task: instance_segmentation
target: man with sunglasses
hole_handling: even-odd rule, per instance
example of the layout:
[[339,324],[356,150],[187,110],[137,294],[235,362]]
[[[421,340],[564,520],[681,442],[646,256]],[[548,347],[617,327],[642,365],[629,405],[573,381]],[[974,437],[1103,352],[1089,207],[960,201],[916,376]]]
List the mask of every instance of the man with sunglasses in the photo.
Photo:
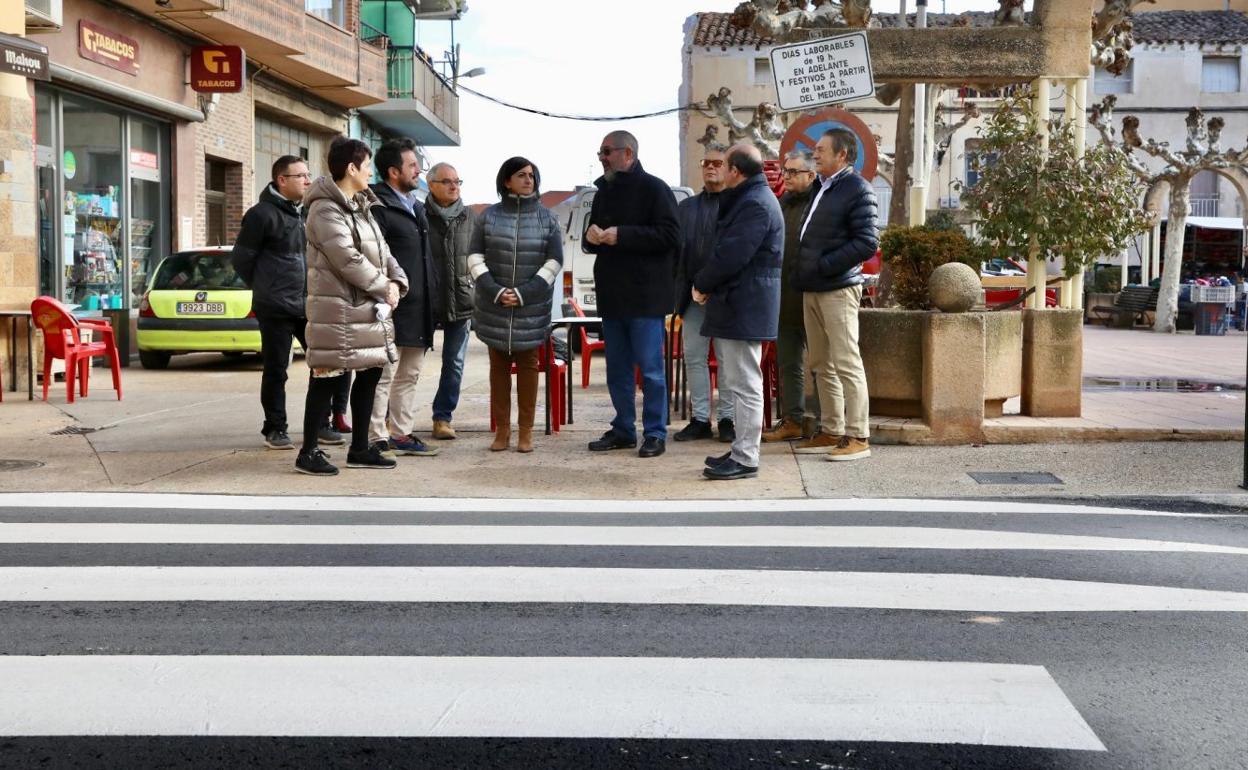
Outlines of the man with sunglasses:
[[[260,395],[264,418],[262,429],[265,444],[271,449],[294,450],[294,444],[288,434],[285,392],[292,342],[295,338],[306,348],[305,332],[306,322],[305,298],[306,290],[305,232],[301,202],[312,182],[306,160],[288,154],[277,159],[271,168],[272,182],[261,194],[258,202],[245,213],[232,252],[234,268],[252,291],[252,308],[260,329],[263,363]],[[321,444],[344,444],[342,435],[326,424],[317,437]]]
[[796,149],[787,154],[783,162],[785,193],[779,200],[785,223],[785,236],[777,345],[777,359],[782,407],[782,419],[775,429],[762,435],[763,442],[784,441],[814,436],[816,418],[805,419],[807,408],[817,416],[819,412],[818,400],[813,393],[808,404],[804,393],[808,367],[806,363],[806,337],[803,316],[803,293],[795,284],[801,228],[812,197],[816,177],[815,162],[812,150]]
[[[690,422],[673,437],[677,441],[712,439],[714,435],[710,421],[711,390],[708,357],[712,339],[700,334],[706,315],[705,307],[692,301],[693,278],[708,262],[713,252],[718,225],[721,194],[725,188],[726,166],[724,145],[708,144],[701,165],[704,188],[698,195],[680,202],[678,209],[681,225],[681,249],[678,262],[675,313],[683,318],[681,326],[692,413]],[[721,370],[719,377],[720,396],[717,402],[718,431],[720,442],[730,443],[735,439],[733,402],[723,395],[728,392]]]
[[596,254],[594,273],[598,312],[602,319],[608,387],[616,414],[609,431],[588,445],[593,452],[637,447],[634,367],[639,368],[642,378],[644,439],[638,456],[655,457],[664,454],[666,438],[667,392],[664,359],[664,318],[672,309],[674,285],[674,257],[679,247],[680,229],[675,199],[666,182],[645,172],[637,156],[639,143],[631,133],[617,130],[605,136],[597,153],[605,173],[595,183],[598,189],[594,197],[584,243],[585,251]]

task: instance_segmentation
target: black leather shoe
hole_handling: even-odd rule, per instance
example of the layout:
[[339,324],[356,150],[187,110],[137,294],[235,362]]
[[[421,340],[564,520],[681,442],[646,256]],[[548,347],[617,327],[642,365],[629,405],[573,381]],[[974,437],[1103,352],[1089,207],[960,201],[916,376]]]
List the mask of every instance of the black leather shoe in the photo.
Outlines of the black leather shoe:
[[730,451],[718,456],[707,456],[705,459],[705,465],[708,467],[714,467],[719,465],[731,458],[731,451]]
[[665,453],[665,440],[656,438],[645,438],[638,453],[639,457],[645,458],[656,457]]
[[709,439],[713,438],[713,432],[710,423],[706,421],[692,420],[686,426],[673,436],[674,440],[682,442],[687,441]]
[[605,433],[602,437],[594,441],[588,443],[588,447],[590,451],[606,451],[620,449],[630,449],[636,447],[636,439],[629,440],[622,437],[611,430]]
[[758,467],[751,467],[742,465],[736,461],[730,458],[721,464],[703,469],[703,474],[706,478],[714,480],[730,480],[757,477]]
[[724,418],[719,420],[717,425],[718,431],[718,440],[722,443],[731,443],[735,441],[735,430],[733,420]]

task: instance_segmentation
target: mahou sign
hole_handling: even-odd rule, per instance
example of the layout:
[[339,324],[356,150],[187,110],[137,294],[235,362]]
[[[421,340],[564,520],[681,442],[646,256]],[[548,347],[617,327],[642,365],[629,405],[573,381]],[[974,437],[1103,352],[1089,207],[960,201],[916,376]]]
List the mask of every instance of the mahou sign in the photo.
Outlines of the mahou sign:
[[80,56],[131,75],[137,76],[140,68],[139,61],[139,43],[132,38],[85,20],[79,20],[79,52]]

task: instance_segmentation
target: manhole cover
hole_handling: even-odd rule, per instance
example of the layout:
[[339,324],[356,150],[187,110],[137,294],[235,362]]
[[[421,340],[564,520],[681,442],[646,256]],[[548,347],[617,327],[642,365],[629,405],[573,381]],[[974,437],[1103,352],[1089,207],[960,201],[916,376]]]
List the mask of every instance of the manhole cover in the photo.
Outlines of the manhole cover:
[[0,459],[0,472],[16,471],[32,469],[42,467],[44,463],[36,461],[12,459]]
[[969,472],[968,475],[978,483],[982,485],[1021,485],[1032,484],[1037,485],[1064,484],[1061,479],[1048,472]]
[[67,427],[60,429],[51,432],[51,435],[80,435],[92,433],[97,431],[97,428],[72,425]]

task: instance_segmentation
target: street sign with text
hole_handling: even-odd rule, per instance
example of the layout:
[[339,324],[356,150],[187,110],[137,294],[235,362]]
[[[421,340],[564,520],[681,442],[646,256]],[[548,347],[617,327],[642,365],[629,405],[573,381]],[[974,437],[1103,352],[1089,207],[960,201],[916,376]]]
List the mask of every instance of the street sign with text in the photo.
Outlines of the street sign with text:
[[874,96],[875,89],[866,32],[858,31],[846,35],[776,47],[771,50],[771,67],[776,83],[779,107],[785,111],[810,109]]

